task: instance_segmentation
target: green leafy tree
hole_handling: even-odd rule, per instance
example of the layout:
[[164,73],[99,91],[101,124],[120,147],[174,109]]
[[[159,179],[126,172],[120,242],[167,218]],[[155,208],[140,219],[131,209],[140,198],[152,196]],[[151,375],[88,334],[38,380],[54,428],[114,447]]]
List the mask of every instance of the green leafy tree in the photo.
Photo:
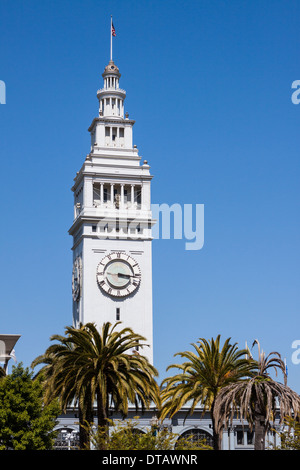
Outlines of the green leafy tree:
[[53,430],[56,423],[56,419],[59,413],[59,407],[56,401],[45,407],[43,399],[43,391],[41,383],[41,379],[33,379],[31,371],[27,368],[24,369],[22,363],[12,367],[12,373],[8,375],[0,380],[0,450],[46,450],[52,448],[56,434]]
[[76,397],[80,403],[86,403],[90,409],[92,404],[96,402],[97,410],[98,425],[106,434],[108,431],[109,408],[114,408],[126,416],[128,411],[128,404],[132,403],[143,409],[148,407],[153,400],[158,405],[159,397],[159,389],[155,379],[158,374],[155,368],[151,365],[146,357],[133,351],[144,345],[145,338],[135,333],[129,328],[117,329],[119,322],[114,325],[105,322],[99,332],[95,324],[91,323],[86,324],[77,329],[73,327],[66,327],[66,336],[55,335],[50,339],[59,341],[59,343],[49,347],[44,355],[36,360],[34,364],[46,363],[44,372],[46,376],[47,401],[59,396],[64,408]]
[[290,417],[284,419],[284,429],[279,432],[277,430],[276,433],[280,440],[280,444],[273,449],[276,450],[300,450],[300,424],[299,420],[296,420]]
[[172,416],[178,412],[185,404],[190,403],[189,413],[192,414],[198,404],[202,404],[204,413],[208,409],[211,415],[213,431],[214,450],[220,450],[221,442],[221,430],[217,429],[214,415],[215,403],[217,396],[221,389],[230,383],[241,381],[244,377],[250,373],[252,366],[251,362],[246,356],[248,350],[242,350],[238,349],[237,344],[231,344],[229,337],[221,348],[220,334],[214,341],[213,337],[210,341],[203,339],[199,339],[198,343],[193,345],[195,352],[191,351],[182,352],[175,354],[187,359],[183,364],[175,364],[168,367],[181,370],[181,372],[164,380],[162,385],[166,387],[162,389],[162,403],[161,418],[164,419],[167,415]]
[[[284,362],[278,352],[272,352],[267,355],[261,350],[259,342],[256,339],[252,345],[258,345],[258,359],[256,362],[252,357],[254,368],[251,375],[241,382],[228,385],[221,390],[216,401],[215,412],[218,430],[222,428],[225,422],[226,426],[233,418],[235,414],[238,414],[242,420],[247,420],[251,429],[255,430],[254,450],[265,450],[265,436],[279,409],[281,423],[287,417],[299,417],[300,409],[300,396],[286,385],[286,371]],[[270,375],[268,370],[282,371],[284,378],[284,384],[277,382]]]

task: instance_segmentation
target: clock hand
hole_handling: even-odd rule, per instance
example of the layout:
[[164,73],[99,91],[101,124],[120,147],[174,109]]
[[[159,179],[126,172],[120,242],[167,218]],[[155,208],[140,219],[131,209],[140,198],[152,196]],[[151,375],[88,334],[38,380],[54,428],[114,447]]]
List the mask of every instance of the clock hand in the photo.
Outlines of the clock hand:
[[118,277],[125,278],[134,277],[132,278],[139,276],[137,275],[129,275],[121,273],[118,273]]
[[111,275],[125,278],[132,277],[137,277],[140,275],[132,275],[120,273],[112,273],[108,272],[107,274]]

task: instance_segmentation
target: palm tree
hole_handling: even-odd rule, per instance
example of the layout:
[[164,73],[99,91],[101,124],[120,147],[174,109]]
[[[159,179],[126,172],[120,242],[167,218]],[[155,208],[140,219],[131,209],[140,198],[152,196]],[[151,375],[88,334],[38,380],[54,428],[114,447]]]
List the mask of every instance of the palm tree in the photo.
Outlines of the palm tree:
[[60,340],[60,344],[54,345],[49,347],[44,354],[38,357],[32,362],[31,367],[33,368],[41,364],[45,364],[41,370],[35,376],[42,375],[44,386],[44,400],[46,405],[56,398],[60,401],[62,412],[65,413],[69,405],[77,405],[79,412],[79,444],[80,448],[87,448],[89,445],[89,433],[86,425],[90,425],[93,421],[92,405],[89,387],[83,388],[78,394],[76,389],[74,380],[67,380],[67,376],[65,366],[62,360],[58,356],[58,352],[67,354],[68,349],[73,349],[72,343],[68,343],[64,344],[66,338],[60,335],[53,335],[50,340]]
[[[274,421],[279,404],[280,418],[281,423],[287,417],[293,416],[296,417],[300,414],[300,396],[286,385],[286,370],[284,362],[278,352],[272,352],[266,356],[260,348],[259,342],[256,339],[252,345],[258,344],[258,359],[255,363],[255,372],[242,382],[230,384],[223,388],[218,395],[215,406],[215,416],[218,431],[232,421],[234,415],[238,414],[241,420],[247,419],[251,430],[254,428],[255,432],[255,439],[254,446],[255,450],[265,450],[265,436],[271,422]],[[284,378],[284,384],[278,383],[271,378],[268,372],[270,369],[274,369],[277,375],[277,370],[282,371]]]
[[239,350],[236,343],[230,345],[230,337],[226,341],[220,351],[220,334],[214,341],[213,337],[210,341],[200,338],[196,344],[192,344],[196,352],[187,351],[175,354],[188,360],[182,364],[174,364],[167,368],[176,368],[182,371],[182,372],[172,377],[165,379],[162,384],[167,386],[162,391],[162,402],[161,419],[163,419],[168,415],[172,416],[181,409],[184,404],[191,402],[189,413],[192,414],[197,404],[203,404],[203,414],[206,410],[210,410],[213,428],[213,434],[214,450],[220,450],[221,433],[217,431],[214,418],[214,410],[216,398],[219,392],[222,388],[230,383],[239,381],[249,373],[251,369],[251,361],[245,357],[247,350]]
[[59,344],[51,345],[46,352],[46,358],[51,357],[51,365],[46,365],[46,374],[49,380],[48,385],[48,393],[49,397],[60,395],[65,408],[76,396],[86,416],[92,404],[97,403],[98,426],[103,430],[107,430],[109,414],[109,408],[113,407],[125,416],[128,411],[128,404],[133,403],[144,408],[148,407],[152,401],[158,404],[158,387],[154,378],[159,374],[145,356],[131,352],[138,348],[145,339],[128,328],[117,331],[117,327],[121,322],[117,322],[113,327],[110,323],[104,323],[100,332],[92,322],[78,328],[66,327],[66,337],[55,335],[50,339],[58,340]]

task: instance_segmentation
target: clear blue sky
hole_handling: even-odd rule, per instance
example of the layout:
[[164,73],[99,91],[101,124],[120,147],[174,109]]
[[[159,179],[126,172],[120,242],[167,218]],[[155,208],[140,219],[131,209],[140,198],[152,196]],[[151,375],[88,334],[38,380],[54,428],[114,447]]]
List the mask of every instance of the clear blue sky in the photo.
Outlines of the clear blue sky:
[[292,363],[292,342],[300,338],[299,317],[300,295],[299,203],[300,149],[299,139],[300,107],[291,103],[291,83],[300,78],[300,2],[279,0],[191,0],[187,1],[167,0],[80,0],[0,0],[0,80],[5,81],[7,89],[6,105],[0,105],[1,203],[1,333],[22,334],[16,348],[17,359],[27,365],[47,348],[51,334],[64,332],[64,326],[72,324],[71,299],[72,241],[68,233],[73,215],[72,181],[89,150],[90,141],[87,129],[98,110],[96,90],[102,86],[102,73],[109,60],[109,30],[111,13],[117,33],[114,43],[114,59],[122,74],[121,87],[127,90],[126,109],[135,120],[134,139],[143,158],[148,160],[153,174],[152,199],[153,203],[205,204],[205,244],[201,251],[186,251],[183,240],[154,240],[153,247],[154,355],[162,379],[168,365],[176,361],[174,353],[188,349],[200,337],[230,337],[242,347],[257,338],[266,352],[277,351],[287,358],[290,386],[300,392],[300,366]]

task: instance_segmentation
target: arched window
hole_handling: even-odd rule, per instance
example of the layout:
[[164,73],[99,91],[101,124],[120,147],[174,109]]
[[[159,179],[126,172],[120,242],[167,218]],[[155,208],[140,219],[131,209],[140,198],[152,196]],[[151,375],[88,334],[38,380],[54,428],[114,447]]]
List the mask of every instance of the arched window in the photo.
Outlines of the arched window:
[[54,447],[55,450],[74,450],[79,448],[79,431],[71,429],[72,428],[61,428],[55,440]]
[[213,437],[206,431],[202,429],[194,428],[195,429],[190,429],[181,434],[178,440],[182,438],[189,438],[191,435],[193,441],[205,441],[205,444],[209,446],[213,447]]

